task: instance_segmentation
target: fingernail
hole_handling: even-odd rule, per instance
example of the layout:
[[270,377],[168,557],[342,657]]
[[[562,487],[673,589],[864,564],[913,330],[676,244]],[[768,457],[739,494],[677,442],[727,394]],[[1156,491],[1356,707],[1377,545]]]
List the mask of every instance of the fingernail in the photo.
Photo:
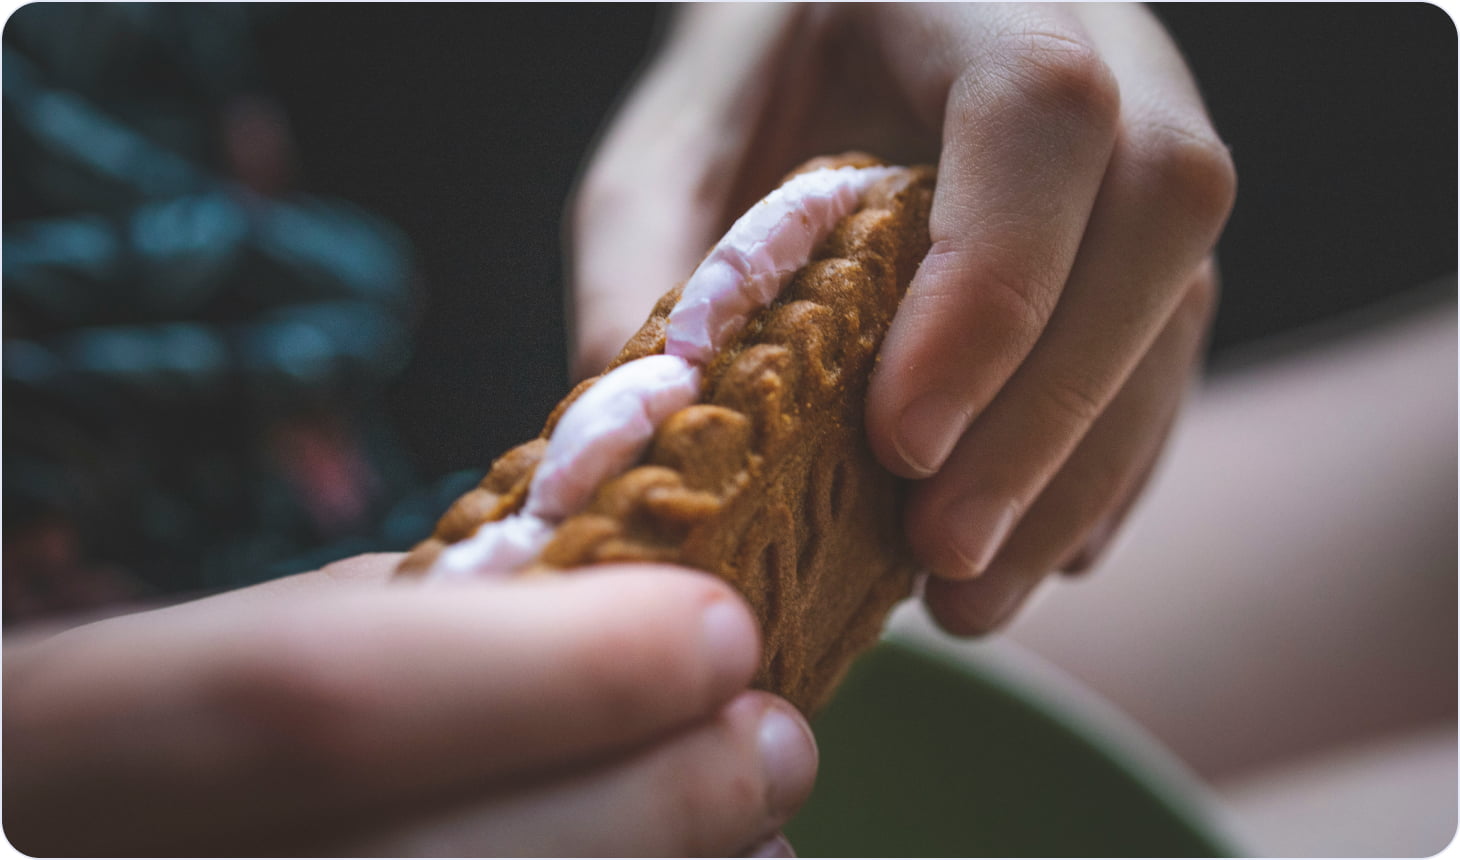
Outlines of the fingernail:
[[796,857],[794,850],[784,835],[779,833],[770,839],[751,849],[742,856],[750,858],[792,858]]
[[1019,515],[1019,506],[1013,502],[997,502],[981,496],[969,496],[951,505],[946,515],[945,524],[951,536],[952,547],[964,565],[963,576],[969,578],[982,574],[992,562],[1016,525]]
[[773,815],[788,817],[804,803],[812,788],[817,766],[818,754],[814,740],[804,720],[786,704],[775,700],[762,715],[758,733],[758,746],[768,786],[767,804]]
[[758,631],[754,621],[745,608],[728,598],[714,599],[705,609],[702,616],[702,634],[707,664],[715,668],[717,674],[727,686],[741,686],[749,680],[758,665]]
[[894,437],[894,444],[901,459],[919,477],[926,477],[934,473],[942,466],[965,429],[969,416],[969,410],[962,400],[947,392],[935,390],[913,400],[900,414]]

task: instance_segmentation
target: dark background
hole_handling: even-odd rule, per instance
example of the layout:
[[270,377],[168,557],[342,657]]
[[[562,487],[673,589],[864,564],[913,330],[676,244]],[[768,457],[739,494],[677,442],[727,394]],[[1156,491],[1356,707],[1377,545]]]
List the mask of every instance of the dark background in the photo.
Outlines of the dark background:
[[[415,356],[392,396],[399,429],[426,474],[481,463],[534,432],[566,386],[560,230],[562,204],[597,131],[654,43],[669,10],[654,6],[329,6],[290,6],[260,39],[270,87],[286,106],[300,141],[308,187],[357,200],[396,221],[415,243],[426,286]],[[1444,11],[1428,5],[1308,5],[1174,4],[1155,8],[1186,53],[1240,172],[1239,200],[1219,251],[1226,287],[1213,341],[1216,359],[1258,338],[1385,300],[1456,270],[1456,30]]]
[[[567,388],[562,239],[563,205],[599,131],[664,32],[672,9],[655,5],[79,4],[23,6],[5,24],[4,265],[5,621],[143,594],[244,584],[360,552],[409,548],[497,454],[532,435]],[[1453,303],[1456,254],[1456,27],[1433,5],[1180,5],[1156,7],[1188,56],[1240,173],[1239,200],[1218,252],[1226,281],[1212,346],[1213,371],[1270,356],[1275,334],[1288,350],[1421,305]]]
[[537,434],[546,415],[568,389],[560,227],[564,201],[597,131],[651,48],[669,9],[651,5],[391,5],[374,6],[292,5],[259,39],[270,91],[285,104],[298,138],[309,188],[354,199],[393,220],[414,242],[425,285],[414,359],[392,393],[398,431],[427,475],[486,464],[505,449]]

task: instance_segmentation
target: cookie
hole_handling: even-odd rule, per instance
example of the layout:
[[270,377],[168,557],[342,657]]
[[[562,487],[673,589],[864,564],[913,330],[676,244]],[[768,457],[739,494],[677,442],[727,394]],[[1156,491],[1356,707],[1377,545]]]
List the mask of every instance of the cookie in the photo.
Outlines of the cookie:
[[876,462],[865,439],[864,400],[878,348],[911,276],[929,247],[927,226],[934,181],[931,168],[892,168],[852,155],[814,160],[796,170],[782,187],[743,216],[686,283],[666,294],[602,376],[581,382],[553,412],[539,438],[504,453],[481,482],[446,511],[433,534],[402,561],[399,575],[440,577],[548,573],[604,562],[655,561],[706,569],[735,585],[752,605],[763,629],[764,650],[755,686],[778,693],[809,713],[823,704],[854,656],[875,641],[888,611],[910,592],[917,566],[903,535],[901,515],[905,486]]

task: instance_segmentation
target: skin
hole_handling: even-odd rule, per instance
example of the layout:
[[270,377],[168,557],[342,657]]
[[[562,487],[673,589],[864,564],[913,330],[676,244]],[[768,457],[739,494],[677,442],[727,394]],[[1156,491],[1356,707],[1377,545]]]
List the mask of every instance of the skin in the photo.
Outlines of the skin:
[[981,633],[1003,624],[1049,571],[1091,566],[1149,475],[1195,369],[1218,289],[1211,253],[1234,200],[1235,172],[1179,53],[1151,15],[1140,6],[898,5],[884,6],[695,6],[680,13],[662,50],[600,143],[572,202],[576,371],[595,373],[642,320],[655,298],[683,278],[727,225],[798,163],[817,154],[863,148],[896,163],[937,162],[940,178],[930,222],[933,244],[888,332],[866,404],[869,442],[886,468],[917,482],[907,512],[906,533],[932,575],[924,594],[933,613],[952,633]]
[[[934,244],[887,336],[867,408],[870,443],[889,469],[916,480],[907,532],[934,575],[925,595],[949,630],[974,633],[1003,623],[1048,570],[1089,564],[1149,472],[1189,377],[1216,292],[1210,253],[1234,197],[1233,169],[1177,51],[1140,7],[692,6],[604,139],[572,204],[578,372],[595,372],[736,216],[806,157],[860,147],[898,163],[937,161],[941,176],[930,227]],[[746,608],[724,585],[694,572],[636,565],[563,577],[414,588],[385,583],[396,556],[370,556],[252,589],[93,623],[7,636],[4,656],[5,832],[15,847],[35,855],[278,853],[556,855],[785,853],[776,831],[808,794],[817,762],[806,724],[781,700],[745,689],[757,659],[758,637]]]
[[35,855],[326,853],[453,856],[734,854],[765,842],[807,797],[815,769],[815,745],[801,717],[782,699],[745,690],[758,659],[758,633],[747,608],[727,586],[701,573],[646,566],[606,568],[565,577],[421,587],[387,581],[398,555],[361,556],[314,572],[177,606],[6,639],[4,665],[5,833],[15,847]]

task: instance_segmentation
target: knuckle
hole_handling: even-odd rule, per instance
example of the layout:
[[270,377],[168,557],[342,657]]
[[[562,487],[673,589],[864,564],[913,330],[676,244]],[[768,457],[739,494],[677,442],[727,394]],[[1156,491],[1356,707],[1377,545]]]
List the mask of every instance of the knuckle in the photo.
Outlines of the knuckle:
[[371,758],[374,745],[365,737],[366,718],[379,704],[379,693],[363,675],[350,671],[347,662],[330,656],[337,646],[300,623],[280,626],[266,643],[241,651],[218,678],[218,690],[229,713],[233,714],[254,760],[270,766],[292,768],[307,764],[310,771],[327,779],[340,777]]
[[727,849],[737,847],[725,844],[732,834],[751,822],[757,824],[770,820],[766,808],[766,790],[758,773],[750,764],[751,757],[731,752],[744,745],[744,740],[737,741],[734,730],[723,717],[710,728],[698,748],[672,757],[658,775],[662,789],[657,795],[672,799],[663,811],[667,818],[663,832],[671,834],[673,852],[681,856],[722,856]]
[[1004,68],[1019,99],[1073,116],[1086,125],[1113,130],[1118,120],[1120,100],[1119,89],[1115,76],[1093,46],[1072,35],[1049,31],[1021,31],[1004,36],[999,50]]
[[1183,298],[1183,304],[1191,308],[1193,312],[1203,317],[1210,316],[1218,304],[1220,297],[1220,286],[1213,262],[1209,260],[1202,264],[1191,281]]
[[975,241],[962,237],[937,240],[921,264],[919,289],[906,297],[898,313],[934,330],[945,331],[964,325],[975,325],[1006,341],[1010,349],[1026,350],[1042,332],[1057,303],[1063,276],[1032,239],[1014,235],[987,236]]
[[685,757],[677,759],[671,766],[666,768],[662,777],[663,795],[672,799],[672,829],[667,832],[676,833],[677,849],[682,856],[705,856],[711,853],[708,836],[718,803],[699,759]]
[[1228,150],[1215,135],[1206,131],[1194,132],[1172,124],[1151,124],[1131,133],[1149,176],[1150,192],[1162,205],[1181,214],[1214,233],[1225,220],[1235,202],[1237,183],[1236,168]]
[[1094,380],[1083,378],[1077,374],[1067,374],[1048,377],[1037,390],[1041,393],[1051,417],[1060,422],[1059,426],[1081,428],[1090,426],[1104,410],[1106,402],[1099,385]]
[[1047,279],[1031,273],[1016,262],[991,259],[985,263],[972,281],[980,293],[980,315],[1012,334],[1014,340],[1027,345],[1033,342],[1043,330],[1054,309],[1054,300],[1057,290],[1047,285]]

